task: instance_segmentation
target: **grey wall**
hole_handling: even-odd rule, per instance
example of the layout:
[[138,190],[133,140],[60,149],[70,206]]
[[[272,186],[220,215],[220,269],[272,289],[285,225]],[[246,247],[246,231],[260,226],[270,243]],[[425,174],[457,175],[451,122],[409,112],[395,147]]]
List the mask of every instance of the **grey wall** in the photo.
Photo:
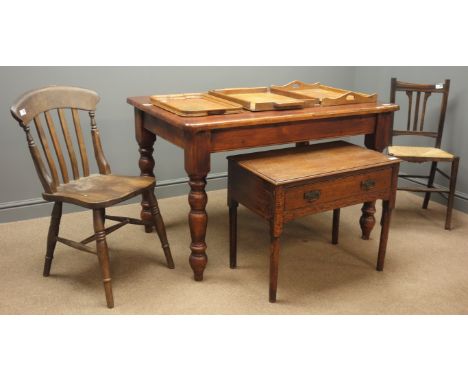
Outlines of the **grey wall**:
[[[28,152],[23,131],[10,116],[9,108],[14,100],[21,94],[31,89],[53,84],[75,85],[96,90],[101,96],[96,119],[103,138],[105,152],[114,173],[134,175],[139,174],[137,146],[134,137],[132,108],[125,103],[128,96],[204,91],[215,88],[250,86],[267,86],[273,84],[281,84],[297,79],[308,82],[319,81],[333,86],[378,93],[380,100],[388,101],[390,77],[395,76],[405,81],[435,83],[450,77],[452,81],[443,147],[461,156],[461,166],[459,171],[458,192],[462,197],[468,197],[467,157],[468,152],[466,148],[468,119],[465,109],[468,105],[468,68],[463,67],[242,67],[0,67],[0,120],[1,128],[0,151],[0,222],[48,215],[51,209],[49,204],[41,202],[40,195],[42,190]],[[161,186],[157,190],[158,197],[184,194],[187,190],[183,180],[185,176],[182,151],[176,147],[159,139],[155,145],[156,175]],[[225,154],[217,154],[212,157],[212,172],[215,178],[208,181],[208,189],[225,187],[225,179],[216,179],[216,174],[223,174],[226,170]],[[417,165],[411,169],[404,165],[403,171],[427,172],[427,165]],[[404,108],[396,114],[395,124],[402,124],[406,114]],[[468,210],[468,203],[458,198],[456,208]],[[434,107],[428,111],[427,121],[436,112]],[[405,138],[398,143],[410,144],[414,142]],[[362,144],[362,138],[352,138],[356,142]],[[66,211],[75,210],[69,206]]]
[[[347,88],[353,87],[355,69],[351,67],[0,67],[0,119],[1,129],[0,152],[0,222],[46,215],[50,213],[50,204],[38,204],[42,189],[35,172],[25,141],[24,133],[10,115],[9,108],[14,100],[23,93],[31,89],[53,84],[71,85],[95,89],[101,96],[101,101],[98,107],[97,120],[103,140],[105,153],[114,173],[137,175],[139,171],[137,164],[138,158],[137,145],[134,138],[133,121],[133,109],[125,103],[128,96],[137,95],[166,94],[184,92],[196,92],[225,87],[258,86],[267,86],[273,84],[281,84],[297,79],[310,82],[319,80],[330,85]],[[186,185],[170,185],[185,177],[182,150],[162,140],[158,140],[155,146],[156,174],[159,183],[170,184],[157,190],[158,197],[180,194],[186,192]],[[221,173],[226,171],[225,154],[217,154],[212,157],[212,173]],[[208,182],[212,189],[225,186],[224,180],[213,180]]]
[[[381,101],[389,101],[390,85],[390,78],[395,77],[401,81],[421,83],[440,83],[447,79],[451,80],[448,105],[443,138],[441,148],[461,157],[457,185],[457,194],[463,198],[456,198],[455,207],[468,212],[468,184],[468,115],[467,111],[468,105],[468,67],[357,67],[355,71],[354,88],[367,92],[377,92]],[[429,98],[425,121],[425,128],[436,132],[441,99],[438,95],[434,95]],[[402,94],[397,97],[396,102],[401,105],[401,110],[395,114],[394,128],[406,129],[408,97]],[[399,137],[394,140],[394,145],[433,145],[434,140],[427,138],[405,137]],[[400,170],[412,174],[428,174],[430,164],[414,164],[404,163]],[[446,180],[438,175],[435,182],[447,186]],[[449,165],[444,163],[439,166],[445,171],[449,173],[450,169]],[[441,202],[442,198],[433,197]]]

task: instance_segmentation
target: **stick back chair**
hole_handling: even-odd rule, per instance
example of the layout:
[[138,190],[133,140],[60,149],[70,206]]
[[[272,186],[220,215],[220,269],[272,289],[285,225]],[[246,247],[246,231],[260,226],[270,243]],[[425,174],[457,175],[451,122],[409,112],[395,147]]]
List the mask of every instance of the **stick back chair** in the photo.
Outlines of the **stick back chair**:
[[[395,103],[397,92],[405,92],[408,99],[408,113],[406,129],[393,130],[392,137],[399,136],[407,136],[428,137],[434,139],[433,147],[409,146],[393,146],[388,147],[388,153],[405,161],[416,163],[432,162],[429,175],[409,175],[399,174],[400,178],[418,178],[427,179],[427,187],[399,187],[398,190],[402,190],[425,193],[422,209],[427,209],[431,193],[447,194],[447,207],[445,229],[451,229],[451,221],[459,162],[459,157],[440,149],[442,139],[449,94],[450,82],[447,78],[444,83],[431,85],[402,82],[393,77],[391,81],[390,102]],[[437,131],[424,131],[424,125],[428,99],[433,93],[440,93],[442,97]],[[434,187],[434,179],[437,172],[449,180],[449,187]],[[451,162],[451,170],[450,175],[437,168],[438,162]],[[422,93],[422,111],[420,111]],[[412,117],[413,108],[414,113]]]
[[[151,177],[127,176],[113,175],[103,152],[100,135],[96,125],[95,114],[96,106],[101,98],[94,91],[75,87],[61,86],[51,86],[28,92],[19,98],[11,108],[11,114],[25,131],[30,153],[41,183],[44,189],[43,198],[54,203],[48,235],[43,275],[49,276],[56,243],[60,242],[76,249],[97,255],[102,275],[108,308],[114,307],[108,249],[105,236],[127,224],[145,225],[141,220],[124,217],[106,215],[104,209],[143,193],[150,201],[153,223],[162,245],[168,267],[172,269],[174,265],[166,235],[165,228],[154,193],[155,179]],[[63,202],[75,204],[93,211],[94,234],[78,242],[58,236]],[[91,137],[99,174],[91,174],[86,146],[81,127],[80,116],[84,111],[90,115]],[[43,157],[39,148],[35,143],[30,126],[33,121],[42,149]],[[105,219],[119,222],[105,229]],[[96,241],[96,250],[86,245],[92,241]],[[59,122],[60,129],[55,128],[54,114]],[[69,127],[70,116],[74,127],[73,131]],[[81,166],[75,151],[77,145]]]

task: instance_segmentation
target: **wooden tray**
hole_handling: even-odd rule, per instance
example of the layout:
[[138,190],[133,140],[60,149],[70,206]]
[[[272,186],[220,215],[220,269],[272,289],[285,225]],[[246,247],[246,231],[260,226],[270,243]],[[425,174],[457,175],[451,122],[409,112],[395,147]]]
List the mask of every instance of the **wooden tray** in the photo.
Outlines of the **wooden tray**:
[[299,81],[294,81],[282,86],[271,86],[271,91],[278,94],[295,97],[306,100],[315,100],[320,103],[321,106],[329,106],[364,103],[377,103],[377,94],[367,94],[336,88],[315,83],[310,84]]
[[155,95],[150,97],[151,103],[156,106],[181,116],[201,116],[227,114],[237,113],[242,111],[242,106],[224,99],[212,96],[206,93],[188,93],[186,94],[162,95]]
[[209,91],[209,94],[226,99],[227,100],[241,104],[246,109],[252,111],[282,110],[300,108],[311,106],[317,103],[317,100],[302,99],[295,96],[288,96],[277,93],[270,92],[269,88],[265,87],[257,87],[253,88],[236,88],[222,89]]

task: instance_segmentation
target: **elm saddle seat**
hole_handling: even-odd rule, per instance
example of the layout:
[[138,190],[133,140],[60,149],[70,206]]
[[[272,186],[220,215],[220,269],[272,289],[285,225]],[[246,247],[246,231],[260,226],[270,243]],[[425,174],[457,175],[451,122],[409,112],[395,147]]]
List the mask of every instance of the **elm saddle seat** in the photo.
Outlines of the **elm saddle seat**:
[[72,180],[68,183],[57,186],[57,191],[51,194],[45,193],[42,194],[44,199],[50,201],[63,201],[78,205],[87,208],[106,208],[133,197],[142,193],[142,190],[151,189],[155,187],[155,179],[148,177],[105,175],[98,174],[93,174],[76,180]]
[[[154,226],[161,242],[168,267],[172,269],[174,265],[164,225],[154,193],[155,181],[153,177],[113,175],[103,152],[100,136],[96,125],[95,114],[96,106],[100,99],[97,93],[91,90],[65,86],[50,86],[28,92],[21,96],[11,108],[12,115],[25,131],[30,152],[39,178],[44,189],[43,198],[54,203],[47,241],[47,247],[43,275],[49,276],[56,244],[60,242],[76,249],[97,255],[103,280],[107,306],[111,309],[114,305],[111,281],[110,264],[106,236],[127,224],[145,225],[150,232]],[[59,230],[63,202],[69,203],[93,210],[94,234],[78,242],[60,237]],[[139,219],[106,215],[104,209],[138,195],[142,195],[148,200],[152,216],[151,226]],[[92,145],[99,174],[90,174],[89,162],[79,115],[86,111],[90,119]],[[43,154],[36,144],[30,126],[33,121]],[[105,220],[119,222],[105,229]],[[96,250],[85,244],[96,241]],[[69,129],[70,118],[75,129]],[[78,148],[80,162],[74,148]],[[57,119],[61,129],[56,130]],[[69,162],[65,157],[64,152],[68,153]]]
[[338,244],[340,208],[365,202],[372,202],[378,199],[383,199],[381,232],[376,270],[383,271],[389,229],[391,212],[394,207],[400,159],[392,157],[342,141],[325,143],[228,157],[228,197],[230,229],[230,268],[237,268],[237,209],[239,202],[265,219],[269,221],[271,241],[270,260],[270,280],[269,301],[275,303],[277,288],[280,238],[284,224],[297,218],[319,212],[333,210],[332,244]]
[[[405,161],[415,163],[421,163],[432,162],[429,175],[420,175],[400,174],[399,177],[403,179],[427,179],[427,187],[397,187],[401,190],[425,193],[422,209],[427,209],[431,194],[435,192],[442,195],[447,194],[447,207],[445,223],[445,229],[450,230],[452,226],[451,222],[459,162],[459,157],[441,149],[441,145],[450,86],[450,80],[446,79],[444,83],[436,84],[418,84],[399,81],[395,78],[391,78],[390,102],[395,103],[397,93],[405,93],[408,100],[408,112],[406,124],[406,129],[393,129],[391,138],[398,136],[407,136],[431,138],[435,140],[433,147],[410,146],[400,146],[392,145],[388,147],[388,153]],[[441,103],[437,131],[425,131],[424,126],[428,100],[436,98],[438,93],[441,97]],[[447,179],[450,187],[437,187],[433,185],[436,173]],[[452,167],[449,175],[437,167],[439,162],[449,162]],[[421,94],[425,95],[421,103]],[[422,111],[419,110],[422,102]]]

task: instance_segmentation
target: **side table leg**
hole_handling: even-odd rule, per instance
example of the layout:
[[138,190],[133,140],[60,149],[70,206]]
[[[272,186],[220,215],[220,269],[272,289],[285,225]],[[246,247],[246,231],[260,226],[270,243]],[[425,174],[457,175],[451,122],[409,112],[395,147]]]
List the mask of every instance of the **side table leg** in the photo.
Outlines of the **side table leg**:
[[195,281],[203,281],[203,273],[208,261],[206,250],[207,246],[205,240],[208,218],[206,211],[207,199],[207,195],[205,191],[206,181],[206,174],[203,176],[189,175],[189,183],[191,190],[188,198],[191,209],[189,215],[189,222],[191,237],[191,242],[190,246],[191,252],[189,260],[190,265],[194,272],[194,277]]
[[234,200],[230,200],[228,203],[229,207],[229,230],[230,252],[230,268],[234,270],[237,266],[237,214],[238,202]]
[[277,291],[278,277],[279,260],[280,246],[280,237],[273,236],[273,234],[271,235],[270,254],[270,271],[269,294],[269,302],[273,303],[276,302]]
[[[135,108],[135,131],[136,137],[139,147],[140,158],[139,161],[140,175],[154,177],[154,172],[155,162],[153,157],[154,145],[156,138],[155,134],[147,130],[143,126],[143,112]],[[143,195],[141,205],[142,209],[140,214],[141,218],[145,223],[145,232],[150,233],[153,231],[153,220],[149,200]]]
[[390,223],[392,208],[391,209],[389,201],[383,201],[382,215],[381,222],[381,234],[379,248],[377,264],[376,271],[383,271],[388,238]]

